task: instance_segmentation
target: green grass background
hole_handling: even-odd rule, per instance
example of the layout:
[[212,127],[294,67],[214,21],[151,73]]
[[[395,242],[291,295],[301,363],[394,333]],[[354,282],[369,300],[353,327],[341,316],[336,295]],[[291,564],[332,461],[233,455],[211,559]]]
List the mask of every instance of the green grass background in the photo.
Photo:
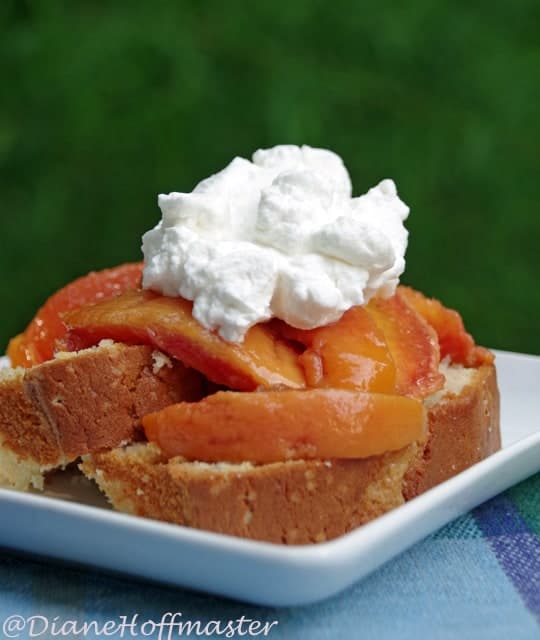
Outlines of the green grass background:
[[384,177],[394,177],[404,200],[412,207],[408,225],[411,232],[405,281],[459,309],[478,341],[496,347],[540,354],[539,323],[540,230],[539,211],[540,4],[535,0],[517,0],[512,3],[416,0],[409,3],[297,0],[284,3],[224,1],[119,2],[6,0],[0,4],[0,290],[3,312],[0,316],[0,350],[11,335],[21,330],[48,294],[79,274],[140,257],[140,235],[158,221],[157,192],[190,190],[198,180],[223,167],[235,155],[249,156],[254,149],[281,143],[301,143],[332,148],[343,156],[359,194]]

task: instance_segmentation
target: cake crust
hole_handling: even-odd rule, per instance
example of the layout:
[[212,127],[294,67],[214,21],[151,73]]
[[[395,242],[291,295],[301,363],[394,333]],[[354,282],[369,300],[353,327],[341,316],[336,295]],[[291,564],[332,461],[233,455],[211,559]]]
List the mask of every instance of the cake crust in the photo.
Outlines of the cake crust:
[[334,538],[367,522],[404,502],[401,489],[403,475],[416,454],[416,445],[411,445],[398,451],[360,460],[305,461],[301,460],[261,465],[242,464],[238,465],[192,463],[178,458],[166,461],[156,444],[140,443],[106,452],[84,457],[80,467],[87,477],[94,479],[117,510],[177,524],[241,537],[280,543],[297,544],[320,542]]
[[471,382],[464,386],[459,393],[450,393],[441,401],[432,403],[428,411],[428,440],[405,475],[403,489],[405,499],[409,500],[459,473],[485,458],[501,448],[500,425],[500,400],[495,366],[485,365],[475,369],[464,369],[472,373]]
[[[162,360],[150,347],[111,343],[58,358],[29,369],[7,370],[0,372],[0,458],[5,462],[0,478],[0,484],[22,489],[42,486],[40,475],[50,469],[66,465],[86,453],[110,448],[141,438],[140,420],[143,415],[182,400],[196,400],[203,396],[204,381],[201,375],[177,361]],[[30,482],[25,473],[25,466],[32,469]]]

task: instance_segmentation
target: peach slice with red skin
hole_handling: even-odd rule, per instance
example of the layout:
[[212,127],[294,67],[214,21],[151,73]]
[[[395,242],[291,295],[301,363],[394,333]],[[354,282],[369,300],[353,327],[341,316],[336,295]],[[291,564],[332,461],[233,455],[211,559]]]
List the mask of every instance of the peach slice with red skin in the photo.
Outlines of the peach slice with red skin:
[[260,386],[284,385],[293,388],[305,387],[305,379],[298,361],[298,353],[292,345],[275,333],[269,324],[256,325],[248,331],[242,344],[227,342],[218,335],[202,326],[192,315],[192,303],[182,298],[165,297],[150,291],[133,290],[124,293],[113,300],[73,310],[63,317],[70,330],[64,344],[69,351],[93,345],[106,338],[129,344],[149,344],[201,372],[212,382],[243,391],[251,391]]
[[401,285],[398,290],[400,295],[433,327],[437,334],[440,346],[441,358],[449,356],[452,362],[461,364],[467,367],[475,367],[493,363],[495,356],[488,349],[476,345],[474,339],[466,330],[462,319],[459,313],[442,305],[438,300],[426,297],[421,293],[411,288]]
[[439,371],[440,354],[436,331],[407,303],[398,290],[395,295],[387,299],[375,298],[365,307],[375,323],[382,331],[396,367],[396,393],[421,398],[440,390],[444,386],[445,378]]
[[334,389],[311,389],[305,390],[263,391],[257,393],[219,392],[196,403],[180,403],[144,417],[143,424],[148,440],[157,444],[168,459],[179,455],[187,459],[209,462],[241,462],[268,463],[296,459],[363,458],[402,448],[415,441],[422,441],[426,436],[426,410],[419,400],[402,396]]
[[302,344],[306,349],[299,359],[303,367],[308,385],[312,387],[322,387],[393,393],[395,386],[396,368],[388,349],[383,333],[363,307],[353,307],[344,313],[337,322],[318,328],[307,330],[298,329],[282,324],[281,330],[286,337]]
[[66,332],[66,328],[61,318],[62,313],[83,305],[113,298],[126,290],[140,287],[143,269],[143,262],[120,265],[112,268],[90,273],[73,281],[52,295],[38,311],[24,332],[13,338],[9,343],[7,353],[13,366],[31,367],[53,358],[57,341],[63,338]]
[[423,397],[444,387],[444,377],[438,372],[439,358],[439,348],[436,333],[420,315],[398,294],[388,299],[374,299],[366,307],[354,307],[344,313],[340,320],[330,325],[310,330],[300,330],[283,325],[281,330],[285,336],[304,345],[307,350],[299,357],[309,386],[349,389]]

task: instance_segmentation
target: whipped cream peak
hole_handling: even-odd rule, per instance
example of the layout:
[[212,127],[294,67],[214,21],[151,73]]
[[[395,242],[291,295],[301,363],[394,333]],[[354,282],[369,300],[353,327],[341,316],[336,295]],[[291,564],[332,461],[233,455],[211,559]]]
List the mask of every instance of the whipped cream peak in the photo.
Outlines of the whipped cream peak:
[[404,269],[408,234],[403,224],[410,210],[399,198],[394,181],[385,179],[362,196],[353,198],[350,177],[340,157],[331,151],[303,146],[281,145],[273,148],[255,151],[251,161],[237,156],[225,169],[201,181],[191,193],[159,194],[158,203],[162,213],[161,221],[143,236],[144,270],[142,287],[154,289],[168,296],[180,296],[192,300],[194,317],[207,328],[218,331],[225,340],[241,341],[247,330],[255,324],[277,316],[294,327],[309,329],[336,321],[350,307],[364,304],[376,294],[388,296],[393,294]]
[[352,186],[349,174],[341,158],[335,153],[329,150],[314,148],[304,145],[300,147],[292,145],[280,145],[272,148],[257,151],[252,155],[253,164],[274,171],[278,174],[289,171],[297,172],[304,170],[311,171],[332,184],[334,191],[341,193],[345,196],[350,198],[352,193]]

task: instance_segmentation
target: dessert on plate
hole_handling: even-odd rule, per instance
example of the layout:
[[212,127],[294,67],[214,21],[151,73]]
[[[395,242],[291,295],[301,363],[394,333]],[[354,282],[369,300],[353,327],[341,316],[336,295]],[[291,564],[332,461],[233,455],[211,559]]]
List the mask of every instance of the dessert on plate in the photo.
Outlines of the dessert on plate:
[[298,544],[325,541],[350,531],[455,475],[500,448],[499,400],[493,354],[473,342],[458,313],[398,282],[405,267],[407,206],[399,199],[394,182],[386,179],[360,197],[353,197],[349,175],[339,156],[327,150],[285,145],[255,152],[251,161],[236,157],[224,170],[200,182],[191,193],[159,195],[162,220],[143,236],[144,261],[93,273],[66,286],[47,301],[24,332],[11,340],[8,350],[12,368],[2,371],[0,382],[0,485],[21,489],[42,489],[46,473],[74,462],[102,490],[116,510],[197,528],[271,542]]

